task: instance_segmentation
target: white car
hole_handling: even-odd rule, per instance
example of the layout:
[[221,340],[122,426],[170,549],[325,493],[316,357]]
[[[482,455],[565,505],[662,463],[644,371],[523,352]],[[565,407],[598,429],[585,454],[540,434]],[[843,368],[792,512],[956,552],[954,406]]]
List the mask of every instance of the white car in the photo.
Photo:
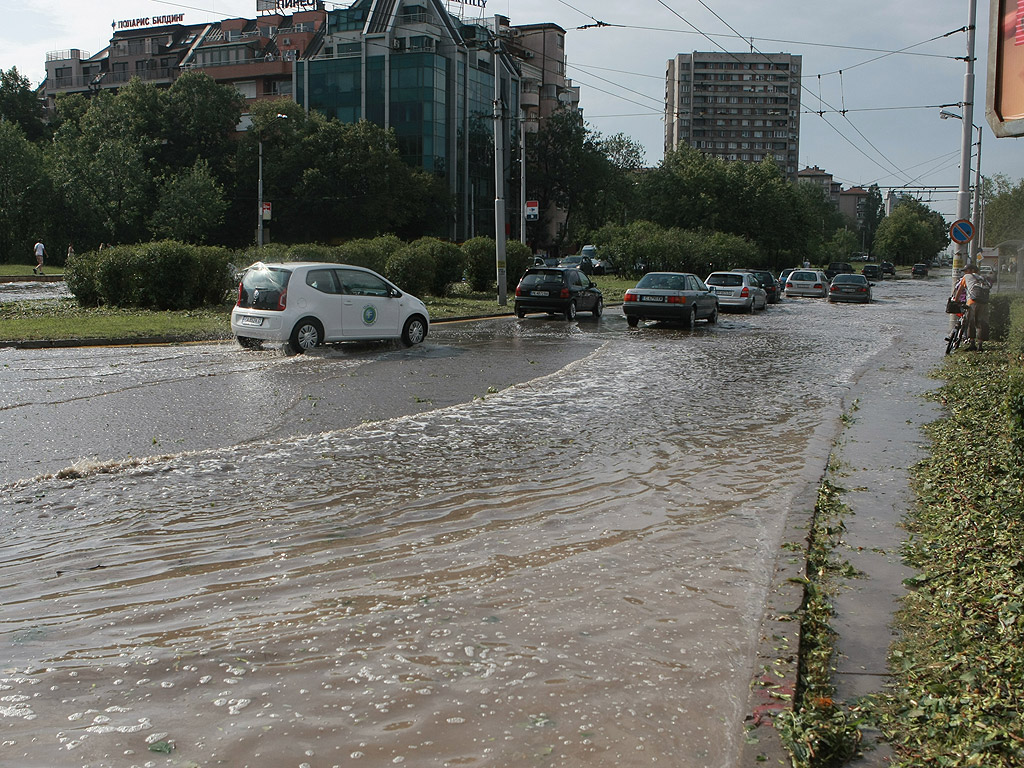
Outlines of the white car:
[[787,277],[785,285],[785,293],[786,297],[797,296],[824,298],[828,296],[830,282],[823,271],[810,269],[796,269]]
[[728,308],[752,313],[758,309],[765,309],[768,303],[767,294],[758,278],[751,273],[725,272],[712,272],[707,278],[705,282],[716,294],[720,308],[724,309]]
[[231,330],[243,347],[258,348],[263,341],[286,343],[297,354],[331,342],[398,339],[409,346],[423,342],[429,330],[429,313],[421,300],[402,291],[377,273],[361,267],[340,264],[303,262],[287,263],[268,263],[256,262],[243,272],[239,285],[237,302],[231,313]]

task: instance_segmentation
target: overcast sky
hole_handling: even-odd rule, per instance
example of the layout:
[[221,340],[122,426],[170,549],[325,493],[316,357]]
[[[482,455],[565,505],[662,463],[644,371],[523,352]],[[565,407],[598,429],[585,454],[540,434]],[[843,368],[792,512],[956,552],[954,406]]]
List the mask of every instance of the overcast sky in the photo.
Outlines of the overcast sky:
[[[568,75],[581,87],[581,104],[590,127],[604,135],[623,133],[644,145],[651,166],[662,160],[665,63],[676,54],[710,50],[784,52],[803,56],[801,167],[818,165],[846,186],[958,186],[961,121],[939,119],[939,105],[956,105],[963,101],[966,37],[968,0],[860,0],[854,4],[814,0],[488,0],[483,14],[508,16],[512,24],[554,22],[567,30]],[[255,17],[256,0],[194,0],[184,3],[136,0],[0,0],[4,23],[0,27],[0,69],[15,67],[35,85],[43,78],[46,52],[71,48],[97,53],[110,41],[111,21],[184,12],[184,23],[200,23],[227,17]],[[983,127],[982,173],[1005,173],[1015,182],[1024,177],[1024,144],[1013,138],[996,139],[984,121],[989,2],[978,0],[975,124]],[[955,190],[920,194],[949,219],[955,212]],[[475,19],[482,14],[478,7],[451,2],[451,10]]]

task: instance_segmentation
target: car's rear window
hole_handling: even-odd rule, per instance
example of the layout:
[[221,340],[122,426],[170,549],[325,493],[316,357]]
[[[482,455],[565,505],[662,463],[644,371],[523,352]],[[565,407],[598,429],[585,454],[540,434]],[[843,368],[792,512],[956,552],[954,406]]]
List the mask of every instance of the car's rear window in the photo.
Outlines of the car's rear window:
[[790,281],[796,280],[801,281],[817,281],[819,276],[814,272],[797,271],[792,273],[789,278]]
[[841,283],[862,284],[866,281],[863,275],[856,275],[844,274],[842,275],[838,275],[833,279],[833,283]]
[[538,271],[526,273],[521,281],[521,285],[526,288],[542,285],[556,285],[561,286],[563,283],[563,271],[550,270],[552,271]]
[[711,285],[722,286],[742,286],[744,283],[744,276],[741,274],[714,274],[709,276],[706,282]]
[[651,273],[644,276],[637,284],[637,288],[683,291],[687,288],[684,275]]
[[246,270],[242,278],[238,301],[238,306],[247,308],[260,309],[278,309],[281,295],[286,289],[292,272],[288,269],[267,267],[262,265],[255,265]]

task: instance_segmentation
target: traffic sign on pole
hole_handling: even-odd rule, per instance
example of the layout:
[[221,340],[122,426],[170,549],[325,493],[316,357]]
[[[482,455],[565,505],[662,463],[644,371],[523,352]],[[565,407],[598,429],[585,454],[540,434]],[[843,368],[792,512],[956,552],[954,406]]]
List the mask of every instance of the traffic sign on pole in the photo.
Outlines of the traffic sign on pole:
[[969,242],[974,238],[974,227],[970,220],[966,219],[961,219],[954,222],[950,228],[950,237],[956,243],[961,245]]

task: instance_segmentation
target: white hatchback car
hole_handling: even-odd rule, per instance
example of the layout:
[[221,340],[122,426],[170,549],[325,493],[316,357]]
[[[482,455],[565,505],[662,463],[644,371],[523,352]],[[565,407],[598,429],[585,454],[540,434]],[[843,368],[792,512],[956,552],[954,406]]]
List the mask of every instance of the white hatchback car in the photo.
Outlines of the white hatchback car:
[[767,294],[758,278],[754,274],[743,272],[720,272],[712,272],[704,282],[715,292],[718,299],[719,306],[724,309],[736,309],[751,313],[758,309],[765,310],[768,302]]
[[361,267],[327,263],[267,263],[257,262],[242,272],[237,301],[231,316],[232,332],[243,347],[257,348],[265,341],[287,343],[293,352],[302,353],[325,343],[346,341],[399,339],[408,346],[423,342],[429,330],[429,313],[421,300],[402,291],[377,273]]

